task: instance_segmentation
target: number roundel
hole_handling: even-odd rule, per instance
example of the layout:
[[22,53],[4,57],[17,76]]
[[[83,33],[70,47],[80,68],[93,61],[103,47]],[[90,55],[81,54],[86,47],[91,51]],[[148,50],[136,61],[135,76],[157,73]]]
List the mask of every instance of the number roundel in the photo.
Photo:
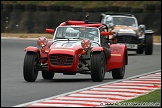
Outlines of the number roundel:
[[37,42],[37,44],[41,47],[43,47],[47,45],[47,39],[44,37],[40,37]]
[[88,40],[82,40],[81,44],[83,48],[90,48],[91,46],[91,42],[88,38]]

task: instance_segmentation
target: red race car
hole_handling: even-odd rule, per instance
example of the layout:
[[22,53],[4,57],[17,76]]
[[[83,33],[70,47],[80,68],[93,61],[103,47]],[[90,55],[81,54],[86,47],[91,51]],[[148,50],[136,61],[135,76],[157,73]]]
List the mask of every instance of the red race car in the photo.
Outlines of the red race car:
[[105,24],[97,23],[89,23],[86,21],[67,21],[62,23],[55,29],[46,29],[46,32],[53,34],[53,39],[51,42],[44,37],[40,37],[37,42],[39,47],[30,46],[24,49],[26,53],[24,60],[23,73],[25,81],[29,82],[33,82],[37,79],[38,71],[42,71],[42,77],[45,79],[52,79],[55,73],[61,73],[65,75],[75,75],[76,73],[85,74],[90,74],[93,82],[103,82],[104,78],[106,72],[112,72],[112,77],[115,79],[123,79],[125,72],[125,67],[128,63],[128,54],[126,45],[110,44],[108,35],[112,34],[111,32],[107,32],[108,28]]

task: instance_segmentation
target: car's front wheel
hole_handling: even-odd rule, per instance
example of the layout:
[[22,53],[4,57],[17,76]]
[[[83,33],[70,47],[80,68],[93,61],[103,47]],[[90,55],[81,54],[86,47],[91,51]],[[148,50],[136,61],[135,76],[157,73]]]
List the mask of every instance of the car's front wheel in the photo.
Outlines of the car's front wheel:
[[152,34],[149,34],[145,36],[145,55],[151,55],[153,51],[153,38]]
[[24,59],[23,72],[24,79],[28,82],[34,82],[36,79],[38,74],[38,70],[36,70],[36,66],[38,65],[38,57],[36,53],[32,52],[27,52]]
[[45,79],[52,79],[54,76],[54,72],[42,71],[42,77]]
[[143,54],[144,50],[143,46],[142,46],[138,47],[138,48],[136,52],[138,54]]
[[102,82],[104,78],[105,74],[106,66],[106,61],[105,56],[103,52],[94,52],[93,54],[92,52],[91,61],[91,77],[93,82]]

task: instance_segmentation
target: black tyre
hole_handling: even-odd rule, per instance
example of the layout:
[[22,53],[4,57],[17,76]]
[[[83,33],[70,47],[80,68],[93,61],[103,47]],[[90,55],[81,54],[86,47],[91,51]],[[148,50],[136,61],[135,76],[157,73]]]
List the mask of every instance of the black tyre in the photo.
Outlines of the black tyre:
[[155,9],[160,10],[161,10],[161,5],[159,4],[155,6]]
[[11,4],[3,4],[3,11],[6,12],[12,12],[13,10],[13,5]]
[[145,38],[145,55],[151,55],[153,51],[153,38],[152,34],[148,34],[150,35],[146,35]]
[[119,12],[131,12],[131,7],[120,7],[119,10]]
[[1,11],[3,8],[3,4],[1,4]]
[[47,7],[46,6],[42,6],[38,5],[36,7],[36,11],[47,11]]
[[108,12],[119,12],[119,8],[121,7],[118,6],[109,6],[107,9]]
[[42,71],[42,77],[45,79],[52,79],[54,76],[54,72]]
[[13,7],[13,11],[16,12],[23,12],[25,9],[25,5],[18,4],[14,4]]
[[60,6],[60,11],[67,11],[71,12],[73,7],[68,5],[62,5],[64,6]]
[[83,12],[94,12],[95,9],[93,8],[83,8]]
[[94,11],[97,12],[107,12],[107,7],[98,7],[94,8]]
[[132,8],[131,11],[133,13],[142,13],[143,12],[143,8]]
[[141,46],[140,48],[139,46],[136,52],[138,54],[143,54],[144,50],[145,49]]
[[112,75],[113,79],[122,79],[124,77],[125,73],[125,57],[123,60],[123,64],[121,68],[116,69],[112,70]]
[[60,11],[60,6],[53,5],[49,5],[48,7],[47,5],[47,11],[51,12],[52,11]]
[[36,11],[36,5],[32,5],[31,3],[31,5],[27,4],[26,6],[25,4],[25,11],[34,12]]
[[72,10],[72,12],[82,12],[84,10],[80,7],[73,7]]
[[159,10],[155,10],[155,13],[161,13],[161,12],[160,8]]
[[91,77],[93,82],[102,82],[104,78],[105,74],[106,64],[105,56],[103,52],[94,52],[91,57]]
[[34,82],[36,79],[38,74],[38,70],[35,69],[37,68],[35,68],[38,63],[38,57],[36,53],[31,52],[27,52],[25,56],[24,61],[23,71],[24,79],[29,82]]
[[156,7],[156,5],[154,4],[146,4],[148,5],[144,5],[144,9],[147,10],[153,10],[154,11]]

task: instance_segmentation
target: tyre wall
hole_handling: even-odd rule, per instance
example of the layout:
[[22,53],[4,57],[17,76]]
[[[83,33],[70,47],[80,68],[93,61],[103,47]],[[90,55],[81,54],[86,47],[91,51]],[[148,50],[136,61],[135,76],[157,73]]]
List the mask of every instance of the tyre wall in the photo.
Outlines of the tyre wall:
[[88,8],[84,8],[68,6],[59,6],[51,5],[47,6],[31,5],[22,5],[14,4],[16,5],[6,4],[1,4],[1,33],[45,33],[45,29],[48,28],[56,28],[61,22],[69,20],[85,20],[85,16],[88,11],[89,15],[89,21],[91,21],[98,22],[100,18],[100,14],[106,12],[127,13],[134,14],[137,19],[139,24],[143,24],[146,25],[146,29],[150,29],[154,31],[154,34],[159,35],[161,35],[161,5],[152,5],[152,4],[144,6],[143,8],[120,7],[116,6],[104,7]]

